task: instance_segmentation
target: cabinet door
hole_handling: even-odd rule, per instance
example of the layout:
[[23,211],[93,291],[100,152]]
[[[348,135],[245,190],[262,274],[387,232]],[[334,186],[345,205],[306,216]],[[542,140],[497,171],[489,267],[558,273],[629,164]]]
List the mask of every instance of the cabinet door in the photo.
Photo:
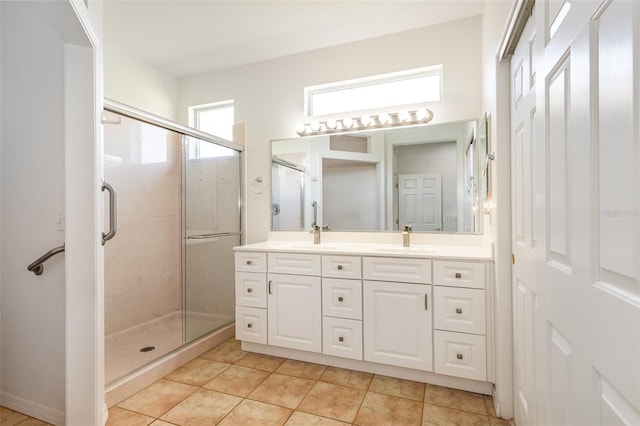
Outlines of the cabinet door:
[[320,277],[277,274],[268,274],[268,343],[272,345],[315,352],[321,352],[322,344],[321,289],[321,281]]
[[431,286],[391,282],[364,281],[363,317],[364,327],[364,360],[428,371],[432,371],[432,337],[433,331],[431,309],[432,309]]

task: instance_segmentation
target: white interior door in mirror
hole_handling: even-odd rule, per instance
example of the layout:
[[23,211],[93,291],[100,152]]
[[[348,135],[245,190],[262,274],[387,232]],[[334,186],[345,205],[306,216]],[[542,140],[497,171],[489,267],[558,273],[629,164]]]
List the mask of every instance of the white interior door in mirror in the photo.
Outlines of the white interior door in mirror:
[[427,173],[425,174],[410,174],[398,176],[399,198],[399,225],[411,225],[414,231],[442,231],[442,194],[441,175],[437,173]]

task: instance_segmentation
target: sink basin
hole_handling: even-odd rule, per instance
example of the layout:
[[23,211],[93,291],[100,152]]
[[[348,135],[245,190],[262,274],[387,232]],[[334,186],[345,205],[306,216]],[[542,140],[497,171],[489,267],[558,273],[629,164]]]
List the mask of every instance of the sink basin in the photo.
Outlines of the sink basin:
[[439,250],[432,247],[422,246],[412,246],[408,247],[398,246],[382,246],[384,247],[379,247],[374,250],[381,252],[401,253],[422,254],[433,254],[438,253]]
[[333,250],[338,249],[338,246],[332,245],[307,243],[302,242],[298,243],[286,243],[278,246],[278,248],[294,250]]

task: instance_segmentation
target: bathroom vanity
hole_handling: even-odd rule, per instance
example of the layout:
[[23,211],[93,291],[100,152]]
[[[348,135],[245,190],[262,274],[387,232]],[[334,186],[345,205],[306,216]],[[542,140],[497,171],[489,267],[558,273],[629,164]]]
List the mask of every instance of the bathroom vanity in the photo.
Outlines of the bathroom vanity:
[[245,350],[430,383],[482,393],[491,394],[493,377],[491,320],[492,266],[491,246],[418,246],[404,247],[400,244],[324,242],[320,244],[302,241],[269,241],[235,248],[236,286],[236,335]]

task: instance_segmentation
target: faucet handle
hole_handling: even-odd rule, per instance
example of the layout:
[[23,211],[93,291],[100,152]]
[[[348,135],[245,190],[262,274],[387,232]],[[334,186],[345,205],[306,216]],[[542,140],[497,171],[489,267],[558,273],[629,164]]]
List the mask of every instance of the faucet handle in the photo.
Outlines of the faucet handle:
[[320,231],[320,229],[321,229],[319,225],[312,225],[312,229],[311,229],[310,233],[312,233],[316,231]]
[[405,232],[409,232],[412,231],[412,225],[408,224],[409,225],[404,225],[404,230]]

